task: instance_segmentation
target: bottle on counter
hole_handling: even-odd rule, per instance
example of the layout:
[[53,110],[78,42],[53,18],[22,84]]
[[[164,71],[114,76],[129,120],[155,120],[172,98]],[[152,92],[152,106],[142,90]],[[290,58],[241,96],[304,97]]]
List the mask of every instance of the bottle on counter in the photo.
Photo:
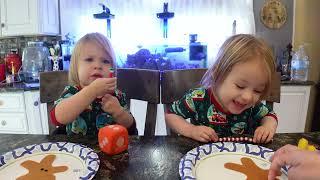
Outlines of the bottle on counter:
[[309,59],[306,53],[304,45],[300,45],[298,51],[293,54],[291,64],[291,80],[300,81],[307,81],[308,77],[309,65]]

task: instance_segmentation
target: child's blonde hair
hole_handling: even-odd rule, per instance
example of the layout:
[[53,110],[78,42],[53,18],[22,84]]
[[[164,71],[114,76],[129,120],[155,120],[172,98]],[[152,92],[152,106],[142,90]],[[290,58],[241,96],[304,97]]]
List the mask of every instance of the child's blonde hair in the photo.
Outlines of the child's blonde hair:
[[84,44],[90,42],[94,43],[98,46],[99,46],[112,58],[111,65],[114,68],[116,68],[116,61],[115,54],[110,41],[109,41],[107,37],[100,33],[89,33],[79,39],[74,48],[72,53],[69,71],[69,81],[70,85],[80,85],[80,83],[78,73],[78,60],[80,57],[80,52],[86,51],[87,50],[83,49]]
[[215,63],[211,66],[205,74],[202,80],[202,85],[206,88],[211,88],[214,90],[222,83],[231,71],[233,66],[239,63],[248,61],[253,60],[260,60],[264,62],[268,75],[268,80],[265,88],[260,99],[265,98],[268,93],[270,89],[272,76],[274,75],[276,70],[275,67],[276,67],[273,52],[264,40],[257,38],[252,35],[246,34],[239,34],[230,37],[224,42],[219,51],[217,55]]

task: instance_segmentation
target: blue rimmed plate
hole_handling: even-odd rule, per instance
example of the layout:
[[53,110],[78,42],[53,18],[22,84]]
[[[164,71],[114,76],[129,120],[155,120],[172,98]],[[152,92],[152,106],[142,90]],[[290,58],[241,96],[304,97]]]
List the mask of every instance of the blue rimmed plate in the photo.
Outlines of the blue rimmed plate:
[[[57,172],[53,174],[57,180],[62,179],[82,179],[84,180],[91,179],[94,177],[98,170],[100,162],[98,155],[91,149],[83,145],[67,142],[52,142],[48,143],[36,144],[15,149],[0,156],[0,179],[14,179],[31,173],[28,169],[22,166],[21,164],[29,160],[34,161],[33,164],[38,164],[47,157],[53,154],[55,158],[49,161],[51,166],[56,167],[61,166],[65,166],[68,168],[62,172]],[[41,171],[48,169],[49,168],[43,167]]]
[[[269,169],[271,164],[269,160],[275,151],[261,146],[251,144],[230,142],[220,142],[216,143],[207,144],[197,147],[188,152],[180,161],[179,168],[179,173],[182,180],[191,180],[198,179],[196,180],[219,179],[245,179],[248,177],[246,175],[240,172],[226,168],[225,165],[227,163],[242,165],[241,159],[245,158],[249,158],[261,169]],[[281,173],[282,173],[279,179],[287,179],[287,170],[282,168]]]

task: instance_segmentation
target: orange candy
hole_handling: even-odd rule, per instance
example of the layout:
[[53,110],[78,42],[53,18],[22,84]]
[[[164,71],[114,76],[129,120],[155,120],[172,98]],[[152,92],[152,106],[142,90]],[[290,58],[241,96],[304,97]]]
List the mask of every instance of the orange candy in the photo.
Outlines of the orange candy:
[[99,145],[101,150],[107,154],[109,155],[113,155],[118,154],[128,149],[128,132],[126,128],[120,125],[109,125],[99,129],[98,138]]

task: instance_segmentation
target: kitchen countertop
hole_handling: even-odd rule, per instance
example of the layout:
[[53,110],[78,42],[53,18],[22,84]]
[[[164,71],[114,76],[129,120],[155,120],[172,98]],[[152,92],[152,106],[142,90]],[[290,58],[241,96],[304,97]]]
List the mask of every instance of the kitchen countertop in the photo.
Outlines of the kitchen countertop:
[[291,81],[281,81],[281,85],[285,85],[288,86],[292,85],[296,86],[294,85],[301,86],[311,86],[317,84],[313,81],[293,81],[289,80]]
[[[153,179],[179,179],[178,169],[180,160],[187,152],[196,147],[197,147],[203,144],[185,137],[179,136],[154,136],[150,137],[142,136],[129,136],[129,142],[130,142],[128,151],[114,156],[108,156],[101,151],[98,145],[96,137],[82,137],[62,135],[18,135],[0,134],[0,155],[13,149],[33,144],[48,142],[71,142],[85,145],[93,149],[98,154],[100,161],[100,167],[94,179],[138,179],[142,180]],[[303,137],[309,140],[314,145],[319,149],[320,137],[320,132],[315,132],[311,133],[299,133],[275,134],[273,141],[270,143],[262,145],[273,150],[276,150],[286,144],[290,144],[297,145],[298,140]]]
[[18,83],[2,84],[0,84],[0,88],[1,90],[12,91],[18,91],[22,90],[26,91],[35,90],[39,90],[40,84],[38,83],[30,83],[18,82]]

